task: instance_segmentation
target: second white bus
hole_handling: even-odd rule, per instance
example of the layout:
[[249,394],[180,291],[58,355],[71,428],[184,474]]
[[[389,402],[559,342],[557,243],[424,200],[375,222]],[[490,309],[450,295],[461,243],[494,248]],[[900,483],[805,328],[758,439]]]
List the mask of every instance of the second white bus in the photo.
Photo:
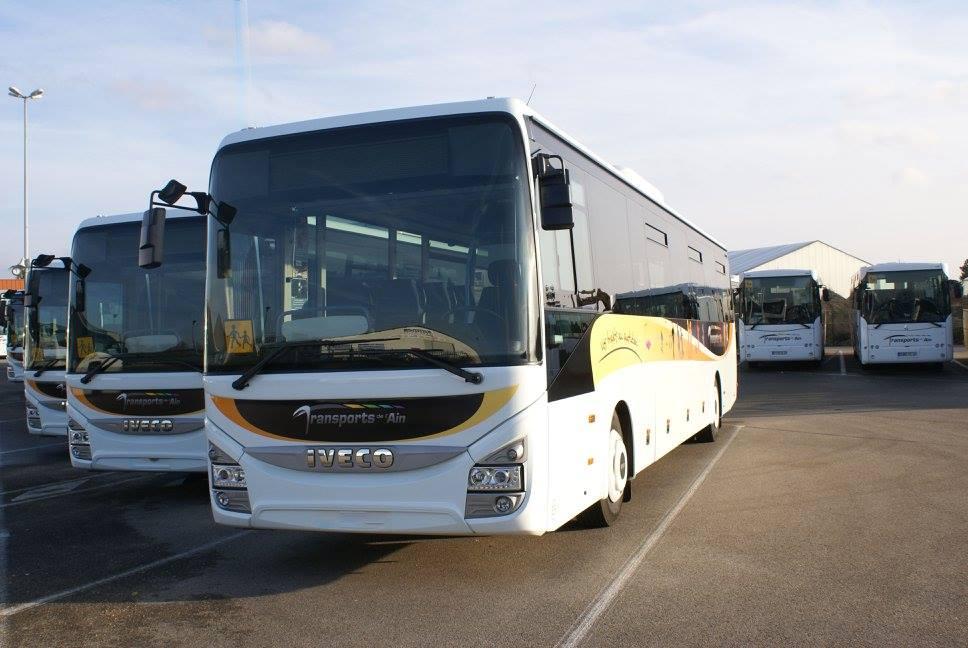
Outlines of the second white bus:
[[80,271],[72,276],[67,384],[71,463],[77,468],[102,470],[165,471],[199,472],[207,469],[203,394],[201,380],[204,327],[203,304],[205,272],[204,253],[205,219],[198,215],[173,218],[168,222],[169,261],[164,268],[143,269],[138,266],[138,245],[141,226],[140,213],[85,219],[74,234],[72,257]]
[[749,272],[741,275],[736,297],[740,360],[752,364],[764,362],[794,361],[822,363],[825,351],[825,325],[822,301],[829,301],[829,293],[815,271],[800,269],[772,269]]

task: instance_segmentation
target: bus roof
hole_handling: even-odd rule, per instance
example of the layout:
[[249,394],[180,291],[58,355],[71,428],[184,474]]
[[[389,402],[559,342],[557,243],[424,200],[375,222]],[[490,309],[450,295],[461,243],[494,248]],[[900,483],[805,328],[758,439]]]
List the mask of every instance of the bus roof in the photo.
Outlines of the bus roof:
[[746,272],[739,275],[739,281],[749,278],[778,277],[805,276],[811,276],[818,284],[822,283],[818,274],[815,270],[805,269],[766,269]]
[[[136,212],[111,215],[101,215],[83,220],[77,227],[77,231],[91,227],[123,223],[136,222],[140,223],[143,218],[143,212]],[[183,210],[168,210],[166,218],[201,217],[202,215],[195,212],[190,212]]]
[[858,272],[857,281],[862,280],[868,273],[879,272],[896,272],[926,270],[940,270],[946,277],[950,277],[948,270],[947,264],[942,262],[892,262],[888,263],[881,263],[863,267]]
[[500,112],[510,114],[523,124],[525,117],[530,117],[586,156],[616,178],[634,189],[690,228],[725,251],[723,244],[667,205],[661,193],[653,185],[633,171],[607,162],[517,98],[489,98],[482,100],[436,104],[374,111],[308,120],[264,127],[247,128],[227,135],[219,145],[219,149],[229,145],[266,138],[367,124],[452,115],[492,112]]

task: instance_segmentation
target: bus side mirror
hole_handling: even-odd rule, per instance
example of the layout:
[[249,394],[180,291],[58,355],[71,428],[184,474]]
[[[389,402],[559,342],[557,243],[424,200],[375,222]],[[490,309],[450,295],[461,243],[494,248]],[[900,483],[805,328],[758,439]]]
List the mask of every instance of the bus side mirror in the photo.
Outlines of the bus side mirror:
[[[559,156],[553,156],[546,154],[537,154],[534,159],[536,175],[539,185],[539,192],[541,211],[541,224],[543,230],[568,230],[574,228],[573,202],[571,192],[569,171],[563,167],[563,162]],[[557,158],[562,164],[561,168],[553,167],[550,162],[552,158]]]
[[166,215],[166,209],[155,207],[144,212],[141,230],[138,260],[140,268],[149,269],[159,267],[163,262],[164,238],[164,227]]
[[827,287],[823,287],[821,291],[821,297],[824,302],[829,302],[830,300],[830,292],[828,288]]
[[85,309],[85,282],[83,277],[80,277],[75,280],[74,287],[73,302],[74,310],[80,313],[83,313]]
[[964,288],[961,282],[954,280],[949,280],[949,284],[951,288],[952,293],[955,298],[961,299],[964,295]]
[[216,244],[217,278],[225,278],[230,275],[231,267],[231,255],[230,234],[228,228],[222,228],[216,231]]

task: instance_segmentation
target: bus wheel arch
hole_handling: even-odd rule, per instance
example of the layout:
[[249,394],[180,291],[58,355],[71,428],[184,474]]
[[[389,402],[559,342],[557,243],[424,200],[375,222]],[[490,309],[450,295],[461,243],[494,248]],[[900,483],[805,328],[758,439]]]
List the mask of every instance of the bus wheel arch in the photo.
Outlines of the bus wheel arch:
[[[612,414],[608,430],[607,455],[605,459],[606,469],[604,474],[606,479],[606,491],[604,497],[579,514],[578,519],[582,525],[592,528],[603,528],[612,526],[619,517],[623,504],[628,498],[630,490],[630,477],[632,470],[628,427],[630,419],[625,405],[624,421],[618,405]],[[619,490],[615,487],[613,473],[620,467],[625,484],[621,489],[622,494],[618,495]]]
[[627,502],[631,500],[632,489],[631,484],[635,477],[635,447],[631,414],[627,404],[624,400],[618,402],[615,407],[613,416],[617,416],[621,425],[622,433],[625,443],[628,460],[628,475],[622,501]]

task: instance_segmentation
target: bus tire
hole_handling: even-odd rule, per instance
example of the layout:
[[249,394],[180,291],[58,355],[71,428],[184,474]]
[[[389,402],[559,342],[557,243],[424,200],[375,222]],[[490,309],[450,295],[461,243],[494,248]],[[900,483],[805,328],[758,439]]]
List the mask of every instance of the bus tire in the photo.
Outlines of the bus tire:
[[713,384],[713,396],[712,400],[715,408],[713,421],[699,432],[693,437],[696,442],[707,443],[714,442],[722,424],[722,399],[721,392],[718,380],[715,380]]
[[629,457],[621,421],[616,411],[613,415],[609,434],[608,451],[607,492],[606,497],[595,503],[579,515],[579,520],[582,525],[591,528],[601,528],[608,527],[615,523],[620,514],[625,494],[629,484]]

